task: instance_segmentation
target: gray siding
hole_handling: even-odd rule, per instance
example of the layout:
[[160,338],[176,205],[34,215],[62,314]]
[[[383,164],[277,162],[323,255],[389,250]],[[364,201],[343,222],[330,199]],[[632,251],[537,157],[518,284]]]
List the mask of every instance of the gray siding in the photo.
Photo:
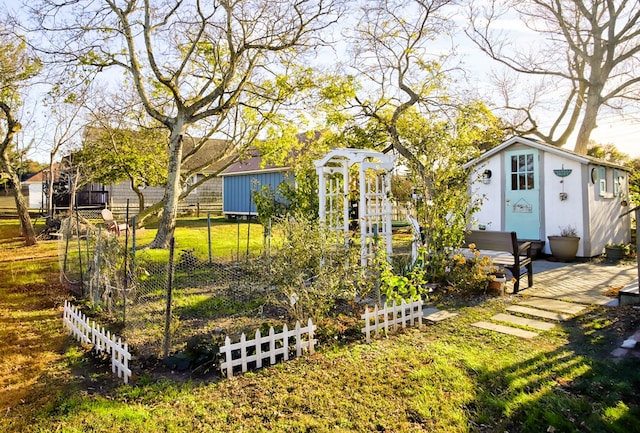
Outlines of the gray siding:
[[[212,205],[221,203],[222,199],[222,178],[213,178],[199,186],[193,191],[183,200],[182,204],[193,205],[197,204],[204,205]],[[138,200],[137,196],[130,187],[129,182],[123,182],[108,187],[110,200],[112,207],[125,207],[128,198],[130,201],[130,207],[137,207]],[[148,207],[160,201],[164,194],[164,188],[160,187],[148,187],[143,190],[143,194],[145,198],[145,205]]]

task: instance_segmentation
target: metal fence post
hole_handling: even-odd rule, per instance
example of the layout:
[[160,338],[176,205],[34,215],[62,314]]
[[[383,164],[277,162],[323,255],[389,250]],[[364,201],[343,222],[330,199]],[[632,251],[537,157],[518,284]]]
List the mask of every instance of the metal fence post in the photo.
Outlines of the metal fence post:
[[240,236],[240,218],[241,217],[237,216],[237,235],[236,254],[236,262],[239,262],[239,256]]
[[133,216],[131,224],[132,235],[131,258],[131,265],[130,270],[131,278],[134,279],[135,277],[136,253],[136,246],[137,248],[136,239],[136,232],[137,220],[137,216]]
[[124,267],[123,293],[123,326],[126,326],[126,316],[127,294],[129,277],[128,260],[129,253],[128,249],[129,233],[129,199],[127,199],[126,206],[126,215],[125,219],[126,225],[125,233],[124,262],[123,269]]
[[174,255],[175,239],[173,236],[170,241],[170,245],[168,269],[167,288],[166,306],[165,315],[165,321],[164,340],[163,351],[164,359],[168,357],[170,345],[170,325],[171,319],[172,297],[173,276],[174,270]]
[[207,215],[207,223],[208,243],[208,255],[209,263],[211,266],[212,262],[212,254],[211,233],[211,216],[209,212]]
[[76,201],[75,205],[76,225],[77,235],[78,245],[77,243],[78,249],[79,270],[80,278],[80,283],[81,295],[83,296],[85,295],[84,290],[84,279],[83,270],[82,253],[82,249],[80,231],[79,213],[77,201]]

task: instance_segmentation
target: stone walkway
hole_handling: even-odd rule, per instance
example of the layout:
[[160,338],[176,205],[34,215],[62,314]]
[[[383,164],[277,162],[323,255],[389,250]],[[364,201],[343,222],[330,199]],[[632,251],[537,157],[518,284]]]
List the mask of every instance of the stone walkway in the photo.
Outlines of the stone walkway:
[[611,303],[612,298],[605,295],[610,290],[638,284],[638,275],[636,263],[613,264],[593,262],[562,263],[539,259],[534,262],[534,286],[520,291],[521,296],[532,296],[559,300],[589,305],[605,305]]
[[[612,264],[594,261],[590,262],[563,263],[539,259],[534,262],[534,287],[520,290],[515,304],[507,308],[507,312],[495,315],[488,321],[475,322],[472,326],[493,331],[517,336],[523,338],[534,338],[540,333],[551,329],[559,322],[569,320],[584,311],[588,305],[617,305],[617,299],[609,295],[619,289],[626,290],[638,287],[638,272],[636,263]],[[623,342],[623,346],[613,352],[614,357],[631,356],[640,356],[640,330]],[[454,316],[456,314],[429,308],[425,313],[425,319],[435,321],[441,320]],[[512,286],[507,288],[507,292],[512,291]]]
[[472,324],[473,326],[519,337],[528,339],[538,336],[538,332],[525,330],[520,327],[532,328],[538,331],[544,331],[549,330],[555,327],[555,322],[559,322],[569,320],[587,308],[587,306],[550,299],[540,298],[532,298],[520,302],[507,308],[507,313],[500,313],[490,318],[491,322],[480,321]]

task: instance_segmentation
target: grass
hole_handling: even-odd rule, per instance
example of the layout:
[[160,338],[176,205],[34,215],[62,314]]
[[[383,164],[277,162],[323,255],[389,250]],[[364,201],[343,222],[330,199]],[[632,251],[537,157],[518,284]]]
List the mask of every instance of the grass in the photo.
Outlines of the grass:
[[[0,221],[2,243],[0,270],[5,276],[12,269],[12,278],[0,279],[0,343],[4,349],[0,353],[0,431],[15,432],[155,431],[240,432],[331,432],[417,432],[639,432],[640,410],[640,370],[635,359],[612,362],[608,353],[639,325],[636,312],[629,307],[615,309],[591,308],[587,313],[529,341],[472,328],[469,324],[505,310],[510,298],[480,298],[464,301],[454,298],[442,298],[440,307],[455,309],[459,314],[455,319],[406,331],[365,344],[361,340],[344,345],[324,345],[316,354],[227,380],[186,377],[159,368],[138,370],[133,386],[119,385],[102,360],[93,357],[63,334],[60,319],[61,290],[57,284],[55,246],[45,242],[32,249],[20,246],[14,226]],[[216,301],[195,296],[181,298],[177,305],[190,314],[217,311]],[[20,267],[20,262],[38,264]]]
[[[212,257],[226,259],[244,258],[248,250],[250,254],[259,255],[265,248],[263,241],[263,230],[261,225],[254,222],[242,221],[235,223],[228,222],[222,217],[211,217],[211,247]],[[179,218],[174,235],[176,242],[176,250],[192,250],[197,257],[208,257],[208,226],[206,218]],[[157,229],[156,224],[146,225],[144,229],[136,231],[136,245],[144,246],[152,241]],[[155,254],[163,255],[163,252],[154,251]]]

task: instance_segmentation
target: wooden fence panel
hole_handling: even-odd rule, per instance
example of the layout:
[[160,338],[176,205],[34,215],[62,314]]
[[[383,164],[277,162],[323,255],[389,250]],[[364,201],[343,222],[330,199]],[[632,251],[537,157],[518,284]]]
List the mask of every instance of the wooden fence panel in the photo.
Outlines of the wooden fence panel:
[[394,301],[391,305],[387,304],[381,309],[376,305],[372,311],[365,305],[365,312],[361,317],[365,323],[361,331],[365,334],[367,343],[371,341],[371,334],[373,331],[376,337],[382,328],[386,334],[391,328],[394,332],[400,326],[404,329],[407,325],[411,326],[418,325],[422,323],[423,312],[422,311],[423,303],[422,298],[408,303],[403,299],[399,305]]
[[80,313],[79,309],[65,300],[63,314],[63,323],[69,329],[69,333],[83,344],[91,345],[93,350],[98,353],[105,353],[111,356],[112,372],[124,380],[126,385],[132,373],[129,367],[129,363],[131,356],[126,342],[122,342],[121,338],[111,334],[102,327],[96,325],[93,321],[91,325],[86,317]]
[[[281,333],[275,333],[274,328],[270,328],[268,336],[262,337],[260,331],[256,331],[254,339],[247,340],[245,334],[242,334],[239,342],[231,343],[230,337],[226,337],[224,345],[219,349],[223,358],[220,369],[229,377],[233,377],[233,367],[241,366],[242,372],[247,372],[249,363],[255,363],[256,368],[260,368],[264,365],[264,361],[268,361],[268,365],[274,365],[280,355],[284,361],[289,359],[290,346],[295,347],[296,357],[300,357],[304,349],[313,354],[316,341],[313,336],[316,328],[310,318],[306,327],[302,328],[297,321],[295,328],[290,331],[285,324]],[[291,339],[295,340],[294,345],[290,344]],[[263,349],[266,344],[267,348]]]

